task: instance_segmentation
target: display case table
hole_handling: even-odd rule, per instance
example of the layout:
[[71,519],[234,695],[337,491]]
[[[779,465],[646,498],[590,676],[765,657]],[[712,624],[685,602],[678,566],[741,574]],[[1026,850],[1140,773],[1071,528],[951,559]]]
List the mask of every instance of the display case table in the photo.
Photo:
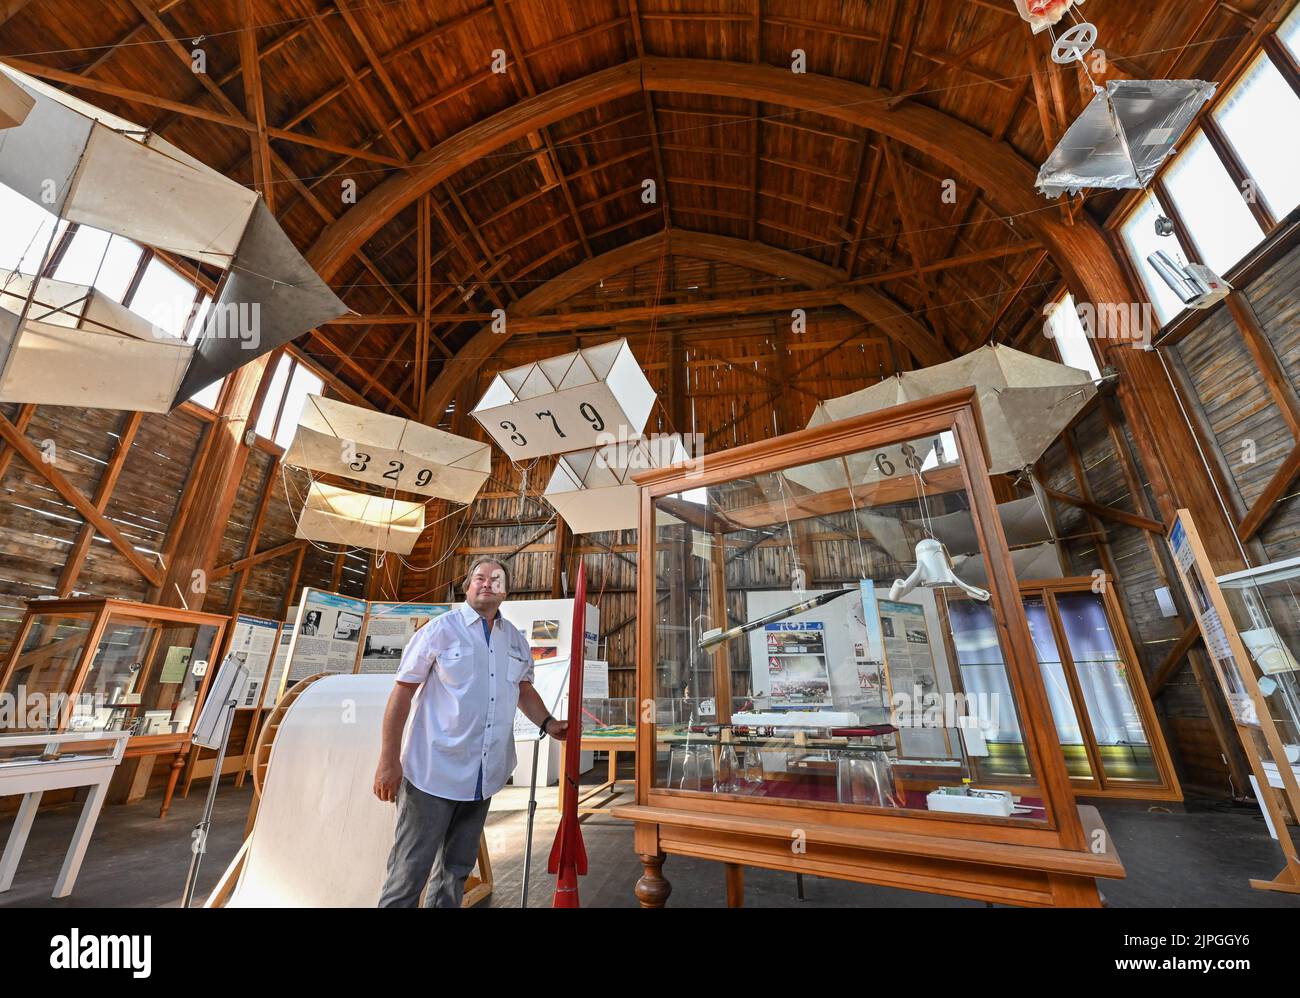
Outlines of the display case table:
[[[713,859],[725,865],[728,904],[743,901],[743,867],[752,866],[1024,906],[1100,906],[1097,878],[1124,877],[1124,869],[1096,809],[1078,807],[990,482],[988,448],[975,391],[968,389],[818,426],[635,475],[641,494],[638,558],[636,800],[610,812],[634,823],[634,843],[645,872],[636,889],[642,906],[661,907],[671,890],[662,870],[668,854]],[[955,522],[977,541],[978,552],[955,562],[934,532]],[[943,665],[945,646],[978,655],[979,677]],[[958,635],[951,620],[971,600],[983,608],[985,622]]]

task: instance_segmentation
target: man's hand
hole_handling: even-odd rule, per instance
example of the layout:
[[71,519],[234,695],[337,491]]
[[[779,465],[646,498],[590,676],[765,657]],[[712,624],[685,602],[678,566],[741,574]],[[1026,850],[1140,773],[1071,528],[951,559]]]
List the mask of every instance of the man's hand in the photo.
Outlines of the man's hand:
[[548,734],[557,741],[564,741],[566,736],[568,725],[568,720],[563,721],[552,719],[547,722],[546,729]]
[[399,760],[381,760],[376,771],[373,790],[379,800],[385,802],[394,802],[403,777],[401,765]]

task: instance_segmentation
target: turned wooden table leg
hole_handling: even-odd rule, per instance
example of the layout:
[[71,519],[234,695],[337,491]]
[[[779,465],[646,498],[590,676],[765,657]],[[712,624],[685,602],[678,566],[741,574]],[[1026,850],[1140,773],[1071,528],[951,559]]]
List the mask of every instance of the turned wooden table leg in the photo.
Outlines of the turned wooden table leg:
[[[186,758],[186,753],[182,751],[177,753],[176,757],[172,765],[158,818],[164,818],[169,810],[178,780]],[[214,773],[213,778],[219,780],[219,774]]]
[[738,864],[724,863],[725,872],[727,908],[742,908],[744,904],[744,867]]
[[671,884],[662,876],[662,869],[666,856],[661,854],[638,854],[644,869],[643,876],[638,880],[635,890],[636,896],[642,908],[663,908],[671,892]]

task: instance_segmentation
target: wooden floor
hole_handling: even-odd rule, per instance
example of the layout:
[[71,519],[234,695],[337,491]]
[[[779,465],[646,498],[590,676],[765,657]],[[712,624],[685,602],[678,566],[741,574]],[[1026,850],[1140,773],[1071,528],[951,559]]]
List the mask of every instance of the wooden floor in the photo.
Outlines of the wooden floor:
[[[1253,891],[1247,884],[1248,877],[1271,878],[1281,866],[1280,854],[1256,811],[1192,802],[1185,812],[1146,809],[1146,805],[1101,805],[1101,809],[1128,870],[1128,880],[1102,883],[1107,903],[1114,907],[1300,907],[1300,897]],[[13,889],[0,897],[0,907],[173,907],[179,904],[189,859],[190,833],[204,803],[197,791],[187,800],[177,800],[166,820],[156,818],[156,802],[105,808],[73,895],[57,902],[49,897],[78,813],[75,806],[52,808],[39,814]],[[918,893],[805,877],[805,901],[797,900],[795,876],[750,869],[746,879],[746,904],[751,907],[980,907],[977,903]],[[636,907],[632,889],[640,873],[628,824],[597,814],[582,824],[590,871],[579,885],[584,907]],[[491,907],[519,906],[528,789],[507,788],[494,798],[487,829],[496,882]],[[217,801],[209,852],[204,861],[198,896],[205,897],[239,846],[252,788],[222,787]],[[664,870],[673,887],[671,907],[722,907],[725,896],[721,865],[670,856]],[[541,795],[535,832],[530,906],[549,907],[553,883],[544,870],[557,821],[554,788]],[[0,839],[7,835],[12,819],[0,819]]]

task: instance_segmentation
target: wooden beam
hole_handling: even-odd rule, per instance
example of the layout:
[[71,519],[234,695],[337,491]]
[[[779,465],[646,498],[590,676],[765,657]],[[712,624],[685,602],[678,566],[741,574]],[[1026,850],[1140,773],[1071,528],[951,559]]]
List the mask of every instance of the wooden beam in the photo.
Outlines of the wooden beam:
[[162,576],[157,566],[152,564],[123,536],[118,528],[99,509],[97,505],[72,484],[55,465],[44,460],[43,453],[6,417],[0,414],[0,437],[58,492],[60,496],[117,549],[146,580],[155,585],[160,583]]
[[1237,529],[1238,536],[1243,543],[1253,538],[1266,524],[1275,511],[1275,506],[1285,495],[1300,474],[1300,444],[1296,444],[1288,455],[1249,510]]
[[1044,486],[1042,491],[1052,499],[1072,505],[1098,517],[1163,535],[1165,531],[1164,525],[1156,520],[1119,510],[1084,499]]
[[[131,412],[124,420],[114,452],[103,470],[93,498],[95,508],[102,514],[105,510],[122,471],[143,416],[142,412]],[[93,540],[95,529],[90,523],[84,523],[78,532],[56,586],[56,594],[63,599],[72,592]]]
[[243,72],[245,115],[250,116],[256,125],[256,132],[250,135],[250,139],[254,169],[255,187],[262,195],[269,209],[274,213],[274,195],[265,103],[256,32],[257,26],[252,11],[252,0],[238,0],[238,11],[242,29],[238,33],[240,61]]
[[[34,416],[37,406],[31,403],[23,403],[19,408],[13,421],[15,428],[20,432],[25,433]],[[16,451],[0,440],[0,481],[1,483]]]
[[1149,683],[1150,696],[1154,700],[1159,697],[1177,670],[1177,668],[1189,651],[1201,637],[1198,624],[1193,620],[1171,647],[1158,667]]
[[892,111],[911,97],[924,94],[927,86],[946,72],[965,68],[972,57],[1004,38],[1014,30],[1015,25],[1005,25],[946,60],[911,84],[907,90],[890,100],[887,105]]

